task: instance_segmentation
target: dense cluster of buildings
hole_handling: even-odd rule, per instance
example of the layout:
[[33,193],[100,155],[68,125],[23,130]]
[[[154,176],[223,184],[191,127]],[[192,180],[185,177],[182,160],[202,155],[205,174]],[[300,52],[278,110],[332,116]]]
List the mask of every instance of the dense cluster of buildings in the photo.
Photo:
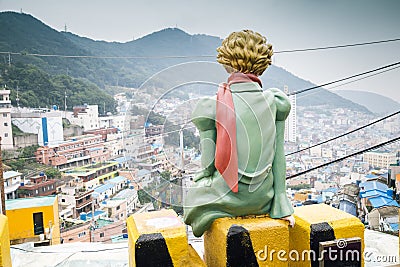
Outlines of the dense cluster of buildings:
[[[124,94],[114,96],[118,103],[117,114],[100,113],[97,105],[85,105],[74,107],[72,112],[60,111],[56,108],[50,109],[33,109],[12,108],[9,98],[10,90],[0,90],[0,131],[2,135],[2,148],[6,150],[34,145],[38,145],[35,155],[36,162],[44,166],[42,171],[28,175],[15,171],[4,172],[5,194],[7,201],[7,209],[16,213],[19,206],[25,210],[22,215],[33,220],[26,223],[26,235],[19,233],[11,240],[15,243],[31,240],[50,243],[87,241],[116,242],[126,239],[125,219],[131,214],[169,205],[181,205],[196,172],[200,167],[198,148],[172,147],[164,144],[165,125],[150,125],[145,115],[131,114],[130,110],[131,104],[141,108],[147,107],[155,101],[155,96],[141,92],[135,92],[133,99],[128,100]],[[329,164],[288,181],[288,195],[295,206],[319,203],[328,203],[358,217],[372,229],[384,231],[396,231],[393,221],[394,211],[398,206],[400,179],[399,157],[400,151],[399,146],[389,145],[378,151],[372,151],[342,160],[346,156],[393,137],[400,126],[400,119],[391,119],[382,124],[371,127],[322,145],[318,143],[372,121],[374,116],[344,109],[328,109],[324,107],[297,107],[296,96],[290,96],[292,110],[286,122],[285,136],[287,157],[287,176],[338,160],[336,164]],[[176,98],[167,98],[159,101],[153,108],[175,125],[184,127],[189,119],[193,105]],[[63,174],[61,179],[47,178],[45,168],[55,168]],[[23,134],[13,136],[11,124],[16,126]],[[140,202],[142,190],[146,191],[151,197]],[[168,173],[169,180],[162,180],[163,174]],[[27,198],[36,200],[27,203]]]
[[[15,171],[10,170],[3,172],[7,212],[17,213],[21,210],[19,217],[33,218],[26,221],[26,230],[15,235],[10,234],[12,243],[19,243],[27,241],[55,243],[64,242],[95,241],[116,242],[127,239],[125,222],[128,216],[136,212],[143,212],[154,208],[151,197],[141,204],[138,191],[143,190],[147,194],[154,194],[154,187],[161,183],[159,173],[166,172],[175,176],[178,172],[178,168],[168,160],[165,150],[175,154],[175,149],[164,149],[162,134],[164,126],[147,124],[143,115],[133,115],[129,113],[129,102],[123,94],[116,95],[118,114],[99,114],[97,105],[84,105],[73,108],[72,112],[60,111],[55,107],[51,109],[42,109],[12,108],[9,96],[11,90],[0,90],[0,123],[2,138],[2,149],[11,151],[33,145],[39,146],[34,154],[35,161],[44,167],[36,173],[23,174],[23,170]],[[61,179],[49,178],[45,171],[51,168],[56,169],[62,173]],[[12,124],[19,130],[14,136]],[[58,228],[57,234],[52,230]],[[9,223],[13,224],[12,216]],[[169,190],[164,186],[164,190]],[[165,196],[165,192],[160,198]]]

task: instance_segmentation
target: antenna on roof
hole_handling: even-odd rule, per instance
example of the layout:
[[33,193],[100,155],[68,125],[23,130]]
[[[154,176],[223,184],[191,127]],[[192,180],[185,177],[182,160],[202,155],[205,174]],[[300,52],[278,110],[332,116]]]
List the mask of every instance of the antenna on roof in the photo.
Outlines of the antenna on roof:
[[67,26],[65,22],[64,28],[64,32],[67,32]]

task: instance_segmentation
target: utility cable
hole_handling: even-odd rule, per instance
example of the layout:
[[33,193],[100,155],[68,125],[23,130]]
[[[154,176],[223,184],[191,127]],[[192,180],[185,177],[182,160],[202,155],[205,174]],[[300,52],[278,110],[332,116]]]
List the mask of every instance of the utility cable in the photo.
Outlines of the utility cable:
[[290,179],[303,175],[307,173],[318,169],[329,165],[334,163],[339,162],[351,157],[367,152],[371,150],[374,150],[378,148],[400,140],[400,135],[399,137],[391,139],[391,140],[378,144],[368,148],[362,150],[343,157],[326,163],[320,165],[309,169],[298,173],[287,177],[286,179]]
[[360,130],[382,121],[399,114],[400,112],[400,110],[391,114],[381,118],[373,122],[369,123],[357,128],[345,133],[329,139],[314,145],[310,146],[306,148],[301,149],[297,151],[286,154],[285,156],[293,155],[294,154],[299,153],[312,148],[329,142],[345,136]]
[[353,75],[343,78],[336,80],[320,85],[314,86],[304,89],[299,90],[288,94],[288,96],[295,95],[306,92],[312,90],[316,89],[329,85],[337,83],[343,81],[351,79],[357,77],[361,76],[378,71],[400,65],[400,61],[398,62],[397,62],[387,65],[374,69],[364,72]]

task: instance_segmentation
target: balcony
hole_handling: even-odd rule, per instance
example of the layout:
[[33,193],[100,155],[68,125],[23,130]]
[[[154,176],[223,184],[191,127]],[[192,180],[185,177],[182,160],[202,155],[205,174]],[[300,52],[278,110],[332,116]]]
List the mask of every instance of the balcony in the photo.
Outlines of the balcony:
[[79,201],[76,201],[76,209],[78,210],[83,208],[87,206],[92,204],[92,198],[91,198],[87,200],[85,199],[83,199]]

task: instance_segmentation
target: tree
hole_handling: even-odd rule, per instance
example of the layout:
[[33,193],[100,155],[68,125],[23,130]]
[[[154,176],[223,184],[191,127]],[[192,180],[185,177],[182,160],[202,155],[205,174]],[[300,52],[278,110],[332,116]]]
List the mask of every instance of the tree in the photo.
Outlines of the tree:
[[139,189],[137,193],[138,193],[138,197],[141,204],[142,205],[146,203],[147,203],[151,202],[151,198],[149,194],[143,189]]
[[160,173],[161,178],[165,181],[170,181],[171,175],[170,171],[164,171]]
[[45,171],[45,173],[47,177],[47,178],[52,179],[60,179],[61,177],[61,172],[56,168],[50,168]]

